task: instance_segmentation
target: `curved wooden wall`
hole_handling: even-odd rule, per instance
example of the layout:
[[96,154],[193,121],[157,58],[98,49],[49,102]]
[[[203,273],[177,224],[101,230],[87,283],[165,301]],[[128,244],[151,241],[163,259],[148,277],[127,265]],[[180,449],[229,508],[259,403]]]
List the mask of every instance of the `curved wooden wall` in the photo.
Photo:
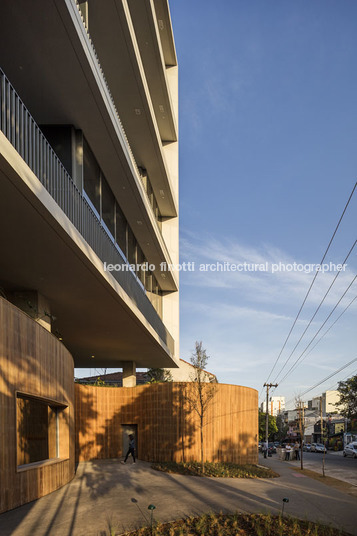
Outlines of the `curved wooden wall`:
[[[0,298],[0,476],[0,513],[31,501],[49,493],[62,486],[74,477],[74,411],[73,358],[64,346],[50,333],[24,313],[4,299]],[[17,440],[17,392],[54,401],[68,407],[60,416],[60,428],[65,431],[60,437],[60,452],[67,452],[65,457],[26,466],[18,467]]]
[[[99,458],[113,458],[123,456],[121,424],[137,425],[137,442],[138,458],[147,461],[184,461],[200,459],[199,424],[196,415],[191,411],[185,398],[185,390],[188,384],[180,383],[162,383],[126,388],[102,387],[75,385],[76,441],[76,460],[81,461]],[[258,463],[258,393],[254,389],[234,385],[216,384],[216,392],[208,410],[204,429],[205,459],[209,461],[229,461],[237,463]]]

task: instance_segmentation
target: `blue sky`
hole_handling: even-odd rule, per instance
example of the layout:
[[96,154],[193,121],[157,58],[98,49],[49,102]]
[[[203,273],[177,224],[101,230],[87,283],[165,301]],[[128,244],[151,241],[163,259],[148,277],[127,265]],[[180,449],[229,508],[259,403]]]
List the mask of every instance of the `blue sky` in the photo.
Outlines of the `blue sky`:
[[[260,391],[281,349],[314,275],[300,272],[279,273],[249,272],[234,273],[200,272],[197,267],[201,263],[231,262],[316,263],[320,261],[356,180],[357,140],[357,74],[355,57],[357,48],[357,5],[355,1],[287,0],[179,0],[170,4],[180,71],[180,180],[181,262],[196,261],[195,272],[181,272],[181,358],[188,360],[196,340],[201,340],[210,356],[209,367],[222,382],[251,386]],[[356,357],[357,299],[316,347],[282,383],[274,394],[293,398]],[[316,317],[280,377],[285,374],[316,333],[355,275],[357,266],[355,249],[349,258],[346,271],[340,274]],[[269,381],[273,381],[291,352],[336,273],[332,272],[319,275],[295,329]],[[342,262],[356,238],[357,220],[357,195],[356,191],[325,261],[337,264]],[[357,293],[356,281],[316,339],[322,335]],[[306,398],[334,386],[334,382],[351,374],[357,369],[357,362],[310,393]]]

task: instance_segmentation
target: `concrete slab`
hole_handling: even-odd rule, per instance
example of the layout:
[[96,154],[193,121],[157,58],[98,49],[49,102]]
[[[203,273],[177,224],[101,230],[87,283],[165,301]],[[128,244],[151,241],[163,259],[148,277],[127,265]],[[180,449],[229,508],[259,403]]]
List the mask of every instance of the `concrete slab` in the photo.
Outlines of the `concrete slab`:
[[356,518],[357,498],[347,495],[309,478],[295,478],[291,466],[270,457],[263,462],[281,474],[281,478],[269,479],[250,479],[204,478],[162,473],[152,470],[149,463],[141,462],[123,465],[117,460],[93,461],[79,464],[75,478],[71,483],[46,497],[0,516],[0,536],[7,536],[89,536],[109,534],[109,529],[114,527],[117,533],[146,524],[149,519],[148,504],[156,505],[155,519],[165,521],[210,511],[235,512],[281,512],[283,497],[289,497],[289,503],[284,507],[287,514],[325,523],[341,528],[357,536]]

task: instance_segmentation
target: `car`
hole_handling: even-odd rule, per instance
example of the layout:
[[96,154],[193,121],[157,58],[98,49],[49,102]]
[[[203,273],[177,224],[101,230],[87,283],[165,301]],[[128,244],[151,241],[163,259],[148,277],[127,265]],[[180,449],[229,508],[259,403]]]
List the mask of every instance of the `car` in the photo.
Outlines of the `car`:
[[349,456],[353,456],[351,457],[357,458],[357,443],[351,442],[353,443],[350,443],[344,447],[343,454],[344,457]]
[[317,452],[322,453],[326,452],[326,450],[325,446],[321,443],[312,443],[311,448],[311,452]]
[[306,452],[310,452],[311,450],[311,444],[309,443],[304,443],[303,448],[304,451]]

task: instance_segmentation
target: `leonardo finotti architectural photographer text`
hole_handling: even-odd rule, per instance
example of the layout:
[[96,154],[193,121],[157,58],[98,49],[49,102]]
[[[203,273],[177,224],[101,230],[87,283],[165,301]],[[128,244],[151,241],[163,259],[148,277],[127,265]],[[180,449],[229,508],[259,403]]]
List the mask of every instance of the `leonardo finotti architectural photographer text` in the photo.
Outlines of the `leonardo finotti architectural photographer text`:
[[[223,262],[207,263],[186,262],[175,264],[160,263],[159,268],[161,272],[193,272],[197,271],[204,272],[266,272],[270,273],[299,272],[307,273],[316,272],[338,272],[346,270],[348,264],[341,264],[329,263],[321,264],[285,263],[281,262],[277,263],[249,263],[245,262],[239,263],[233,263],[227,261]],[[140,264],[109,264],[104,262],[104,270],[109,272],[116,271],[135,271],[154,272],[157,266],[147,262]]]

